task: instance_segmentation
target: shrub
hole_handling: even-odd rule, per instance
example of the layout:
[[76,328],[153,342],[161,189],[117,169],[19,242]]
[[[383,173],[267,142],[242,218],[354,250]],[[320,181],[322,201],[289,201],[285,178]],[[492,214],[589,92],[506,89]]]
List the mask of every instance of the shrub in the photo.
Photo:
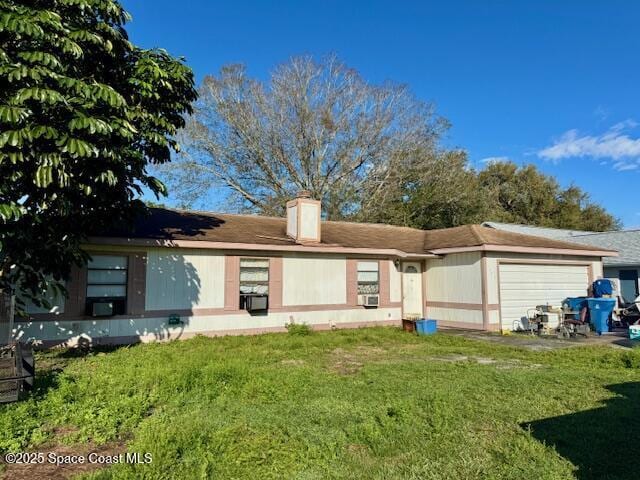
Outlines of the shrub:
[[308,325],[303,323],[301,324],[296,324],[292,322],[286,325],[287,332],[291,335],[302,336],[306,336],[312,334],[313,332],[312,328]]

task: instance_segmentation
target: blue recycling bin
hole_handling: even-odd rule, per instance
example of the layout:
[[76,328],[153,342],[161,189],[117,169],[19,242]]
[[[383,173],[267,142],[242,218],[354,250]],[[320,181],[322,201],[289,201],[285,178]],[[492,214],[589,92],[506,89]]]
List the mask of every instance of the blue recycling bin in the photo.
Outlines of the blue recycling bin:
[[616,300],[612,298],[588,298],[587,301],[590,317],[590,321],[597,334],[605,333],[609,331],[608,320],[616,304]]
[[418,335],[429,335],[437,332],[437,321],[428,319],[421,319],[416,322],[416,331]]

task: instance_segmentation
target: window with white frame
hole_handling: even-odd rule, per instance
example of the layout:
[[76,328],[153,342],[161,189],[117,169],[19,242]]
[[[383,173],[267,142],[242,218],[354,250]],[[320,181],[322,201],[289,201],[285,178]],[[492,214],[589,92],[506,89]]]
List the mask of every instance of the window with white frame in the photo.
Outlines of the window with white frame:
[[254,296],[267,296],[269,288],[269,259],[251,258],[240,259],[240,309],[246,308],[247,297]]
[[357,265],[357,294],[379,294],[379,263],[376,261],[359,261]]
[[86,296],[88,313],[91,313],[91,306],[95,301],[113,302],[113,314],[126,314],[127,288],[127,278],[128,260],[127,256],[105,255],[94,255],[87,265],[87,281]]

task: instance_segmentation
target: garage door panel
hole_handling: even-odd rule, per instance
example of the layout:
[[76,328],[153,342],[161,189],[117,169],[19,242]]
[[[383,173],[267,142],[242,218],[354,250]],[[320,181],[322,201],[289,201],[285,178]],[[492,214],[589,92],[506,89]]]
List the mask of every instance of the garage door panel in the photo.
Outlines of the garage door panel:
[[572,265],[516,264],[500,264],[499,269],[500,277],[500,309],[503,329],[511,329],[520,323],[522,318],[527,316],[527,311],[540,304],[560,305],[563,300],[568,297],[586,295],[588,284],[588,267]]

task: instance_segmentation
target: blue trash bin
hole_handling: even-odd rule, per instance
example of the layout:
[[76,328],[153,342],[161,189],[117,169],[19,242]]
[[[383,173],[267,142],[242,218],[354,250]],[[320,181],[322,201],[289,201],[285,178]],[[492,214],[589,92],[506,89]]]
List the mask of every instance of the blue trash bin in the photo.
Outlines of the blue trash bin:
[[616,300],[612,298],[588,298],[587,301],[590,317],[590,321],[597,334],[605,333],[609,331],[608,324],[608,320],[616,304]]
[[418,335],[429,335],[435,333],[437,330],[437,321],[428,319],[421,319],[416,322],[416,331]]

